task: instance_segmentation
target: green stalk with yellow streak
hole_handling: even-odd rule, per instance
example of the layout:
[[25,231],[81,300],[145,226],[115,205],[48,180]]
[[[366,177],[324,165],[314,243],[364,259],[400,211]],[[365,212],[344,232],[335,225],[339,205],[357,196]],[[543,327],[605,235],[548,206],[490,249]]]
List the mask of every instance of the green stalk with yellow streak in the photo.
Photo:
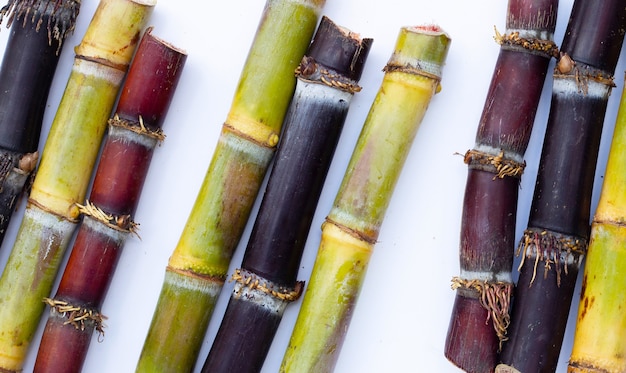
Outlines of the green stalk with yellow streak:
[[37,174],[33,183],[25,213],[15,242],[0,281],[0,371],[20,371],[45,306],[43,299],[49,296],[64,253],[77,225],[80,210],[76,204],[84,201],[91,175],[111,111],[140,35],[155,5],[155,0],[102,0],[99,5],[81,42],[75,49],[76,54],[72,70],[45,144]]
[[592,223],[590,240],[583,277],[583,285],[580,298],[572,352],[567,372],[600,372],[609,373],[626,371],[626,341],[624,335],[626,328],[626,287],[624,281],[626,274],[626,195],[623,191],[626,180],[624,169],[626,165],[626,91],[623,91],[614,131],[599,202]]
[[439,90],[442,70],[451,39],[437,26],[402,27],[397,40],[395,50],[385,68],[385,75],[365,122],[332,208],[322,228],[322,238],[307,290],[286,352],[281,367],[281,372],[329,372],[333,370],[340,352],[364,278],[368,264],[393,192],[415,136],[433,95]]
[[137,367],[137,372],[187,372],[193,369],[215,304],[223,286],[234,250],[239,242],[269,164],[274,154],[285,115],[296,85],[295,71],[308,47],[325,4],[325,0],[268,0],[242,72],[239,83],[210,164],[199,193],[175,250],[169,260],[159,298]]

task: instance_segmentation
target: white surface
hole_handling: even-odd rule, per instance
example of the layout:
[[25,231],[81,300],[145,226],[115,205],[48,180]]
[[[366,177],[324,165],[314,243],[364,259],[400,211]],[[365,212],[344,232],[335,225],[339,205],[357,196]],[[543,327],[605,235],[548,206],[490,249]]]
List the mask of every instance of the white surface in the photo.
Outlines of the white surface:
[[[391,53],[400,27],[435,22],[450,34],[452,42],[443,77],[441,93],[435,96],[418,133],[388,210],[351,325],[335,372],[458,372],[442,355],[454,294],[450,287],[450,279],[458,273],[458,246],[462,205],[467,167],[458,154],[472,148],[479,118],[499,48],[493,39],[495,25],[501,33],[505,27],[506,0],[458,1],[343,0],[328,1],[323,13],[339,24],[375,40],[361,82],[364,90],[355,96],[318,208],[301,265],[300,280],[308,279],[319,241],[321,223],[329,210],[361,127],[383,76],[382,69]],[[149,24],[155,27],[154,34],[187,51],[189,55],[182,78],[164,126],[168,138],[156,151],[135,219],[140,225],[141,240],[131,237],[126,245],[102,311],[108,318],[103,342],[92,341],[84,372],[133,372],[160,292],[167,261],[179,238],[209,163],[222,123],[226,117],[236,85],[265,1],[236,0],[204,3],[193,0],[159,0]],[[525,158],[528,165],[521,184],[517,238],[525,228],[548,110],[551,81],[548,77],[531,142]],[[97,0],[83,2],[77,27],[62,55],[45,119],[44,132],[48,129],[69,74],[73,56],[73,46],[78,44],[97,5]],[[297,301],[288,308],[266,362],[264,373],[277,371],[300,305]],[[621,89],[624,66],[621,60],[617,70],[617,86],[610,99],[599,162],[596,186],[600,185]],[[227,283],[217,306],[203,345],[196,370],[200,370],[220,321],[232,283]],[[21,209],[14,217],[0,254],[0,265],[4,266],[21,217]],[[560,5],[558,26],[555,39],[560,45],[573,0],[563,0]],[[570,321],[558,371],[564,372],[571,348],[572,326]],[[31,372],[42,327],[32,343],[25,371]],[[250,223],[232,262],[231,268],[240,265]],[[4,46],[8,33],[3,25],[0,41]]]

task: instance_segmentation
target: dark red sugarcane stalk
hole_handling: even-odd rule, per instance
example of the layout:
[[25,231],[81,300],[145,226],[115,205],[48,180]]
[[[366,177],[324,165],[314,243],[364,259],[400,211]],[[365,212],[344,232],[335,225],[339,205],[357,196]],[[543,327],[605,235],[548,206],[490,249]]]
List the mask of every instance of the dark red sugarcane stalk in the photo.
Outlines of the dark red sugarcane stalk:
[[520,276],[516,290],[510,330],[510,340],[504,345],[501,357],[505,369],[512,367],[522,372],[550,372],[555,370],[561,348],[578,272],[587,248],[590,230],[590,210],[593,184],[600,141],[608,99],[613,85],[613,75],[622,47],[626,22],[626,1],[620,0],[601,1],[575,0],[561,49],[561,57],[555,70],[550,110],[528,224],[519,245],[521,255]]
[[556,24],[558,0],[509,0],[505,34],[496,33],[496,39],[501,46],[478,128],[474,148],[466,153],[465,162],[469,165],[464,200],[460,241],[460,275],[452,280],[456,295],[445,347],[445,355],[451,362],[469,372],[492,372],[498,361],[498,352],[502,341],[506,340],[513,283],[511,271],[513,263],[519,183],[525,164],[523,158],[529,142],[541,93],[548,70],[550,59],[559,53],[552,39]]
[[95,176],[89,199],[81,209],[83,217],[73,248],[54,299],[45,299],[52,310],[44,330],[35,365],[35,372],[80,372],[94,331],[103,334],[103,319],[100,310],[127,236],[135,231],[136,223],[132,222],[155,146],[163,139],[162,126],[186,60],[186,53],[152,35],[150,28],[144,35],[129,70],[116,110],[116,114],[109,122],[109,130]]
[[353,33],[336,25],[328,17],[323,17],[313,40],[296,73],[298,79],[295,92],[283,126],[284,130],[267,186],[246,250],[241,267],[232,275],[236,283],[221,324],[203,368],[202,372],[259,372],[262,367],[286,306],[299,297],[304,283],[296,280],[301,257],[322,188],[354,93],[360,91],[358,83],[373,39],[362,39]]
[[73,32],[81,1],[71,0],[12,0],[0,10],[0,22],[3,17],[8,17],[7,26],[11,28],[0,70],[0,244],[17,203],[38,161],[38,148],[45,107],[51,85],[66,37]]

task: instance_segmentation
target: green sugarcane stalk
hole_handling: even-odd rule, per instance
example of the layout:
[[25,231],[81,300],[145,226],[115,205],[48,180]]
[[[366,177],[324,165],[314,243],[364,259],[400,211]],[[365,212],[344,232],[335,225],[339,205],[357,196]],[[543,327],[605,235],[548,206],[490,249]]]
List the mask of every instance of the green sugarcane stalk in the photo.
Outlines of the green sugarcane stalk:
[[437,26],[401,28],[394,52],[385,69],[385,76],[364,125],[333,206],[322,228],[322,239],[307,290],[286,352],[281,367],[281,372],[329,372],[334,369],[364,278],[369,261],[394,189],[416,133],[433,95],[438,92],[441,72],[450,43],[449,37]]
[[170,258],[157,305],[137,368],[137,372],[152,372],[191,371],[194,365],[218,296],[223,286],[234,250],[240,239],[278,141],[281,128],[296,82],[294,71],[305,53],[313,34],[325,0],[269,0],[266,4],[225,123],[201,188],[176,248]]
[[583,277],[583,286],[580,297],[572,352],[567,372],[626,372],[626,342],[623,337],[626,330],[626,295],[624,281],[626,274],[626,201],[626,195],[623,191],[626,180],[624,169],[626,165],[626,91],[623,91],[617,117],[600,197],[591,228],[590,240]]
[[83,202],[107,123],[121,84],[143,29],[155,4],[155,0],[101,0],[80,45],[75,48],[76,55],[70,76],[47,138],[25,213],[15,243],[0,281],[0,370],[19,371],[23,364],[31,340],[35,332],[45,306],[42,299],[49,296],[62,258],[78,222],[79,210],[77,203]]

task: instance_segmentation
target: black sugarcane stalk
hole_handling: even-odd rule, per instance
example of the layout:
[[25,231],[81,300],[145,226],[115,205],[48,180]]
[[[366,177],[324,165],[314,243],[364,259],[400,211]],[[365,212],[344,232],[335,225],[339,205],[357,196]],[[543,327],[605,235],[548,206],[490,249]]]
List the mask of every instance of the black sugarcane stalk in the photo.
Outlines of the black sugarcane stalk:
[[12,0],[0,10],[0,22],[3,17],[8,17],[7,26],[11,28],[0,70],[0,243],[1,243],[18,201],[26,187],[38,160],[38,149],[44,113],[51,84],[54,77],[65,39],[73,32],[81,1],[71,0]]
[[522,256],[519,279],[515,294],[508,342],[504,344],[501,356],[503,373],[512,367],[522,372],[553,372],[557,364],[579,269],[587,249],[590,231],[590,211],[593,184],[602,130],[609,96],[614,85],[613,76],[622,47],[626,25],[626,0],[575,0],[561,49],[561,57],[555,69],[550,110],[528,224],[518,248]]
[[469,372],[492,372],[498,362],[498,353],[502,342],[506,339],[509,320],[509,308],[513,288],[512,271],[515,247],[515,234],[519,184],[525,164],[523,159],[531,136],[536,112],[551,58],[559,56],[553,38],[557,17],[558,0],[509,0],[504,34],[496,33],[496,39],[501,46],[477,132],[474,148],[465,154],[468,171],[464,200],[460,240],[460,274],[452,280],[456,295],[445,346],[445,356],[454,364]]
[[322,188],[354,94],[361,89],[357,84],[373,39],[363,39],[333,23],[329,18],[323,17],[313,42],[297,70],[296,90],[284,123],[284,131],[266,189],[241,266],[233,276],[236,284],[220,327],[202,371],[207,372],[256,372],[260,371],[287,304],[299,297],[304,283],[296,280],[300,260]]

